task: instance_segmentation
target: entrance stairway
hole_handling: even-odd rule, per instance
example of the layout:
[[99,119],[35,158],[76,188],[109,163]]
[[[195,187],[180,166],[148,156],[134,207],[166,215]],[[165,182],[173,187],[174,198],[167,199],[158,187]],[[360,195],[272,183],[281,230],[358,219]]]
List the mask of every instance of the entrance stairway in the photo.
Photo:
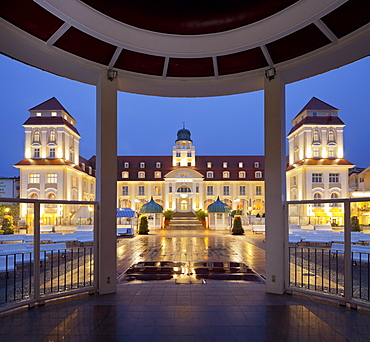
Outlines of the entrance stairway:
[[202,224],[197,218],[194,213],[190,212],[176,212],[173,217],[169,224],[165,229],[174,230],[188,230],[201,229],[205,229],[202,225]]

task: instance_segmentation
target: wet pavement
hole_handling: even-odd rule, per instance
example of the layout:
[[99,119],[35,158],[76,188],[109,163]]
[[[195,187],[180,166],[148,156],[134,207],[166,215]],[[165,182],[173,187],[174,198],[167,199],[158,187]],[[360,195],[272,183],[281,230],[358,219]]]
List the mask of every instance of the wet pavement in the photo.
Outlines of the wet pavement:
[[[191,283],[180,283],[164,281],[120,281],[117,286],[117,292],[109,295],[84,295],[48,303],[43,306],[0,315],[0,341],[105,341],[172,341],[202,341],[345,341],[364,342],[370,340],[370,315],[350,308],[321,302],[299,296],[266,294],[264,283],[253,281],[230,281],[207,279],[207,282]],[[231,261],[248,265],[259,273],[264,274],[265,268],[263,235],[258,236],[248,233],[243,236],[231,236],[227,232],[193,231],[159,231],[146,236],[118,239],[118,275],[135,263],[139,266],[146,264],[150,267],[181,267],[181,265],[222,265],[230,268],[235,266]]]

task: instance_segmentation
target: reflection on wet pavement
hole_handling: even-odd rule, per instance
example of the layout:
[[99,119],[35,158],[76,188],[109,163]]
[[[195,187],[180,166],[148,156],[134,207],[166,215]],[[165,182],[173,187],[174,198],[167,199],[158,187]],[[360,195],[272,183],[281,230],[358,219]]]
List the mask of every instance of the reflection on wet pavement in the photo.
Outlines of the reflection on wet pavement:
[[263,249],[254,245],[257,244],[263,246],[263,236],[257,237],[253,236],[252,233],[248,233],[243,236],[235,236],[231,235],[227,232],[213,232],[208,230],[202,231],[162,231],[150,232],[150,235],[138,235],[132,238],[123,238],[118,241],[117,246],[117,276],[121,275],[127,269],[134,264],[145,261],[171,261],[178,262],[182,261],[186,262],[195,261],[226,261],[243,262],[253,269],[259,274],[265,274],[265,253]]

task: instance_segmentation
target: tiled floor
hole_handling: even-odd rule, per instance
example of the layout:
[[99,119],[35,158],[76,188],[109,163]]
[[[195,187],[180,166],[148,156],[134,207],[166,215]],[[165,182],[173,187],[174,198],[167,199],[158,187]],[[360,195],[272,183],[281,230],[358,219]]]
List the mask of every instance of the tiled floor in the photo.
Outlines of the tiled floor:
[[[104,341],[257,341],[370,341],[370,315],[352,309],[311,300],[296,296],[266,294],[264,284],[255,282],[209,281],[205,284],[177,284],[173,281],[141,282],[118,283],[117,293],[109,295],[86,295],[71,299],[50,303],[36,308],[0,316],[0,341]],[[233,260],[254,263],[253,269],[264,271],[263,250],[248,242],[257,239],[254,243],[263,247],[263,238],[254,236],[233,237],[219,233],[209,233],[195,234],[165,232],[145,237],[137,237],[119,242],[121,268],[136,261],[165,259],[194,261],[199,258],[206,260]]]

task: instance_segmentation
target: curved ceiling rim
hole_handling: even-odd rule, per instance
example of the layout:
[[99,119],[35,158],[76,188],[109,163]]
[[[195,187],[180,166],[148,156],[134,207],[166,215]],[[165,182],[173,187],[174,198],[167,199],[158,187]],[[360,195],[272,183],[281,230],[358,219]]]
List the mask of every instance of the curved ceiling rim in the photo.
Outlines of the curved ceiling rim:
[[[198,97],[231,95],[256,91],[263,89],[265,68],[211,79],[207,78],[182,79],[168,78],[164,79],[158,76],[152,76],[119,70],[118,77],[118,91],[154,96],[177,97]],[[0,18],[0,50],[3,54],[27,64],[50,73],[73,80],[92,85],[96,85],[100,77],[107,72],[108,67],[81,58],[56,48],[48,48],[44,42],[28,34]],[[363,28],[345,37],[336,44],[332,44],[317,51],[277,65],[276,68],[284,73],[284,78],[287,84],[291,83],[329,71],[370,55],[370,23]]]
[[[172,35],[144,30],[122,23],[103,14],[90,7],[84,3],[77,0],[33,0],[51,13],[72,26],[85,33],[116,47],[156,56],[184,58],[191,58],[212,57],[230,54],[248,50],[265,45],[292,33],[318,20],[347,1],[345,0],[302,0],[294,4],[272,16],[247,26],[227,31],[212,34],[191,36]],[[250,41],[246,42],[246,37],[250,37]]]

